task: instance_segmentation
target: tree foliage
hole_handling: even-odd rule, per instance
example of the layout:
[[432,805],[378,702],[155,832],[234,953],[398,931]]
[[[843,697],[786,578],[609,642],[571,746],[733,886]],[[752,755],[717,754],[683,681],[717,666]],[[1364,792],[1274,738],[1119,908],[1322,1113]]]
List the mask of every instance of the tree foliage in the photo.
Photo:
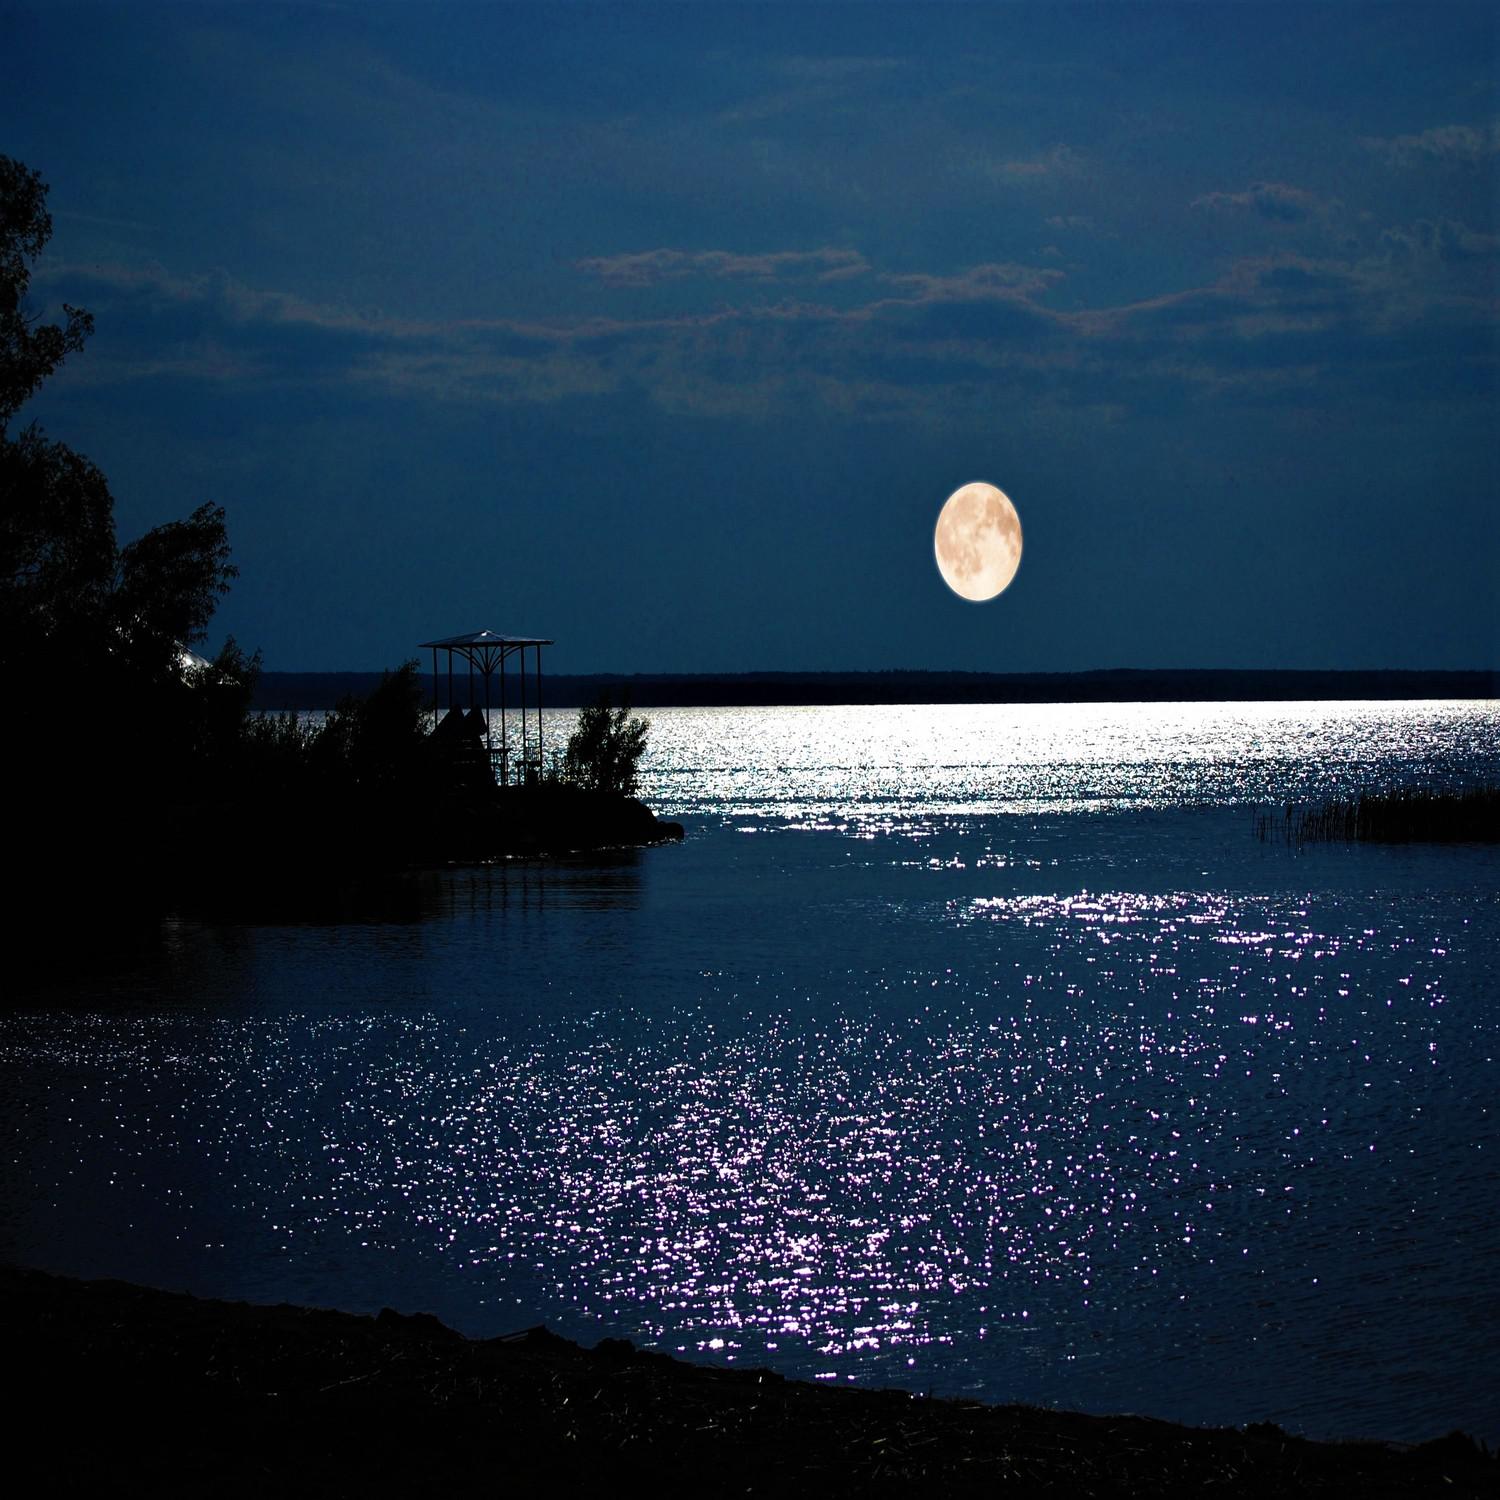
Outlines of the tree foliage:
[[64,304],[64,323],[48,324],[26,313],[26,299],[30,284],[31,266],[52,235],[52,221],[46,210],[47,186],[36,172],[9,157],[0,154],[0,438],[5,436],[11,417],[70,353],[81,349],[93,326],[91,314]]
[[202,640],[219,597],[228,592],[230,581],[238,572],[231,564],[223,508],[205,503],[186,520],[165,523],[120,550],[111,601],[115,627],[122,649],[140,669],[175,671],[180,645]]
[[598,703],[581,710],[577,727],[568,742],[563,765],[564,779],[590,790],[635,796],[639,783],[639,763],[645,751],[649,720],[629,716],[628,702],[612,709],[607,696],[602,696]]
[[10,420],[67,355],[81,349],[93,325],[89,313],[65,305],[63,323],[47,323],[27,310],[33,264],[50,239],[53,224],[46,208],[47,187],[37,172],[0,154],[0,666],[41,668],[54,676],[87,676],[95,692],[140,681],[184,685],[182,647],[202,639],[219,600],[233,576],[223,510],[204,504],[187,519],[162,525],[121,549],[117,544],[112,496],[103,473],[85,457],[31,425],[11,436]]
[[48,646],[49,667],[65,669],[100,656],[105,646],[103,632],[117,562],[111,498],[104,475],[90,461],[31,426],[13,440],[0,437],[0,665],[12,666],[43,642]]
[[311,760],[323,780],[365,792],[411,792],[421,785],[427,736],[418,661],[413,659],[383,674],[381,683],[369,696],[348,695],[340,701],[310,744]]

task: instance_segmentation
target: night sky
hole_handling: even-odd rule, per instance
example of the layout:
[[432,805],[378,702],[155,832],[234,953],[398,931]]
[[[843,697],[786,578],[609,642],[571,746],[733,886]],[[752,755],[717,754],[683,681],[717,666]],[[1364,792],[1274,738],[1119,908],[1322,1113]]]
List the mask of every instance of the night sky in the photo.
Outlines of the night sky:
[[[38,312],[68,300],[95,313],[96,336],[22,413],[99,462],[113,485],[122,540],[209,500],[225,505],[240,578],[214,624],[282,670],[373,668],[402,661],[422,639],[481,627],[557,638],[549,671],[923,668],[1019,671],[1120,667],[1500,667],[1496,420],[1500,7],[1445,5],[760,6],[0,6],[0,147],[48,181],[55,232],[34,284]],[[964,603],[937,576],[931,530],[948,492],[977,478],[1002,486],[1020,510],[1027,548],[1015,583],[992,603]]]

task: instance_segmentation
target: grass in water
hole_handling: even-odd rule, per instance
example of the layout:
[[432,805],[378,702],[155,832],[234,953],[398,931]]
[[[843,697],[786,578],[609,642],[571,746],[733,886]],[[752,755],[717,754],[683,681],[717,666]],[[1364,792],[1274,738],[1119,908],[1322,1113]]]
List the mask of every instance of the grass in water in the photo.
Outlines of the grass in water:
[[1500,787],[1484,787],[1470,790],[1441,792],[1414,790],[1379,793],[1364,792],[1349,798],[1335,798],[1313,806],[1287,806],[1283,813],[1267,812],[1258,815],[1255,827],[1260,840],[1295,843],[1361,841],[1391,843],[1430,842],[1500,842]]

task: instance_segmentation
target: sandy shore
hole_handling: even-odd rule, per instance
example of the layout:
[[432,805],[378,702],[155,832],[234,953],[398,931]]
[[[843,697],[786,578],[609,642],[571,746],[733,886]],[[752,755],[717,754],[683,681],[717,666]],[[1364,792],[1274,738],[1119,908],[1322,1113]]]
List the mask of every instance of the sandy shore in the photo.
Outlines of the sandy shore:
[[1460,1436],[1416,1446],[1303,1441],[1272,1427],[1193,1429],[1136,1417],[1099,1417],[807,1384],[762,1371],[704,1369],[608,1340],[589,1351],[539,1329],[498,1340],[470,1341],[424,1315],[369,1318],[328,1311],[207,1301],[114,1282],[80,1282],[29,1271],[0,1268],[0,1303],[10,1372],[21,1384],[10,1406],[8,1470],[22,1481],[13,1493],[426,1494],[456,1484],[566,1492],[623,1485],[729,1494],[848,1493],[890,1488],[917,1493],[1100,1496],[1500,1496],[1500,1462]]

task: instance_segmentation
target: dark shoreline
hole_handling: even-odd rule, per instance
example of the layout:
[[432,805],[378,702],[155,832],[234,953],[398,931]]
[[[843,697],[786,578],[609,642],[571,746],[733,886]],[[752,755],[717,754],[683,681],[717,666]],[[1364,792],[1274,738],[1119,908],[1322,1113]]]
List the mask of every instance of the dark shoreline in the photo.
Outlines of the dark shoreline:
[[[1009,673],[922,671],[603,674],[565,675],[543,673],[540,692],[544,707],[575,708],[594,703],[604,694],[638,708],[670,706],[781,706],[857,704],[1004,703],[1489,699],[1500,695],[1500,673],[1487,670],[1397,670],[1121,669],[1063,673]],[[267,711],[328,709],[346,693],[368,694],[381,682],[380,672],[264,672],[257,682],[253,707]],[[434,682],[429,671],[418,676],[425,700],[431,702]],[[466,693],[466,678],[455,680],[459,695]],[[510,684],[511,705],[515,708],[518,686]],[[535,683],[528,679],[527,695],[535,692]]]
[[[217,1302],[110,1281],[81,1282],[34,1271],[0,1267],[0,1302],[11,1370],[21,1383],[11,1403],[11,1464],[27,1493],[433,1493],[443,1485],[527,1483],[555,1492],[620,1485],[716,1493],[853,1493],[881,1487],[944,1494],[1051,1494],[1100,1497],[1228,1495],[1494,1496],[1500,1489],[1500,1461],[1458,1434],[1419,1445],[1304,1441],[1266,1423],[1235,1429],[1196,1429],[1133,1416],[1104,1417],[798,1382],[764,1371],[703,1368],[607,1339],[590,1351],[540,1329],[495,1340],[467,1340],[427,1315],[366,1317],[304,1308]],[[49,1444],[42,1435],[61,1421],[67,1440]]]

